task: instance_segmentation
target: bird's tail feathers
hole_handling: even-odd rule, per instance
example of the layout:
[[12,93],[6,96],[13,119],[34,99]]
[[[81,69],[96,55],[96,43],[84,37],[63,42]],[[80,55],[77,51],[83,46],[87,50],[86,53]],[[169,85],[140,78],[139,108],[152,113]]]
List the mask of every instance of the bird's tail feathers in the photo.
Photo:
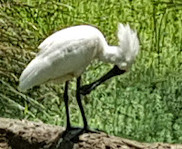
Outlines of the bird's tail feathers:
[[25,91],[30,88],[34,86],[38,81],[35,76],[37,74],[38,68],[37,62],[34,60],[32,61],[31,61],[27,67],[22,73],[19,80],[20,84],[19,82],[19,90],[24,91]]

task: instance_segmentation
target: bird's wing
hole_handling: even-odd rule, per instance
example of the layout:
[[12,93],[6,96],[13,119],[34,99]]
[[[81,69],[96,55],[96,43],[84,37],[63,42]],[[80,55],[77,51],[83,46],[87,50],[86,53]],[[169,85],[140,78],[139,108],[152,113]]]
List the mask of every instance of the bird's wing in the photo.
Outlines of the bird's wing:
[[99,30],[98,29],[91,26],[85,25],[81,25],[79,26],[75,26],[64,29],[61,30],[54,33],[44,40],[39,46],[40,52],[37,54],[40,55],[45,52],[48,52],[53,51],[59,47],[63,45],[67,45],[71,44],[75,42],[88,40],[92,40],[97,37],[102,35],[99,34],[101,34]]
[[55,50],[56,49],[58,49],[58,47],[62,46],[63,43],[65,46],[65,42],[67,42],[70,40],[65,38],[67,37],[64,37],[64,31],[62,34],[62,31],[59,31],[53,34],[47,38],[39,45],[38,49],[40,49],[39,54],[38,52],[37,57],[38,55],[42,55],[43,53],[47,53],[48,51],[48,53]]
[[32,60],[23,72],[20,78],[20,84],[19,86],[21,90],[25,90],[30,88],[36,85],[38,85],[53,79],[53,80],[62,76],[66,75],[70,73],[78,72],[86,67],[90,62],[96,54],[97,42],[94,41],[96,40],[82,39],[71,41],[67,41],[60,43],[55,43],[49,44],[45,47],[46,49],[43,48],[33,61]]

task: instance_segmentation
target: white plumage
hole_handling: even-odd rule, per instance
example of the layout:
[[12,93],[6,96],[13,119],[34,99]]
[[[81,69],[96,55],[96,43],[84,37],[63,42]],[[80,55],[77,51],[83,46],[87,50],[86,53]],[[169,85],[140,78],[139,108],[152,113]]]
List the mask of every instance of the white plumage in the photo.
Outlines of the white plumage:
[[71,27],[61,30],[53,34],[47,38],[41,43],[39,47],[40,51],[34,59],[30,62],[21,75],[20,80],[19,88],[22,90],[26,90],[34,86],[50,81],[63,82],[71,79],[74,77],[79,77],[92,60],[97,58],[105,62],[109,62],[114,64],[118,66],[121,70],[126,70],[130,67],[139,51],[139,43],[138,38],[136,32],[131,29],[129,25],[124,26],[123,24],[119,24],[118,29],[119,46],[109,46],[101,32],[97,28],[87,25],[83,25]]

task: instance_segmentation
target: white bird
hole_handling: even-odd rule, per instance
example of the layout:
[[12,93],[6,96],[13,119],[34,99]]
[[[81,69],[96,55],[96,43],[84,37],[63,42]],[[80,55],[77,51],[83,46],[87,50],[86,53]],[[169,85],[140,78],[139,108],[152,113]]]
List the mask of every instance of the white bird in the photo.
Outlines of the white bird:
[[[47,38],[41,43],[39,47],[40,51],[37,55],[28,65],[23,72],[20,77],[20,81],[19,88],[22,90],[26,90],[34,86],[51,81],[58,82],[66,82],[64,95],[64,99],[66,107],[67,121],[67,130],[71,129],[68,106],[68,83],[73,77],[77,77],[77,101],[81,111],[84,123],[84,129],[87,130],[88,126],[81,102],[80,97],[80,93],[85,94],[89,93],[93,89],[100,84],[106,80],[116,75],[122,74],[130,68],[134,61],[139,51],[139,41],[137,35],[135,31],[131,29],[129,25],[124,25],[120,23],[118,26],[118,30],[119,46],[112,46],[108,45],[102,33],[96,28],[92,26],[87,25],[83,25],[71,27],[58,31]],[[98,59],[102,61],[111,63],[115,65],[113,69],[107,74],[100,79],[93,83],[84,87],[80,88],[81,75],[87,66],[91,63],[93,59]]]

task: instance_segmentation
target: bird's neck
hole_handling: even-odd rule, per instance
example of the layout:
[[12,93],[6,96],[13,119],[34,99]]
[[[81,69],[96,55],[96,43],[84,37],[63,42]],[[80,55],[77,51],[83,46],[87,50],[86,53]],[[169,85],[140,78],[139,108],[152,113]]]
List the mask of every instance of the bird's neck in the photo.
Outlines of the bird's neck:
[[119,59],[119,55],[120,57],[119,52],[119,47],[117,46],[107,46],[103,51],[103,52],[100,57],[100,60],[106,62],[116,64]]

